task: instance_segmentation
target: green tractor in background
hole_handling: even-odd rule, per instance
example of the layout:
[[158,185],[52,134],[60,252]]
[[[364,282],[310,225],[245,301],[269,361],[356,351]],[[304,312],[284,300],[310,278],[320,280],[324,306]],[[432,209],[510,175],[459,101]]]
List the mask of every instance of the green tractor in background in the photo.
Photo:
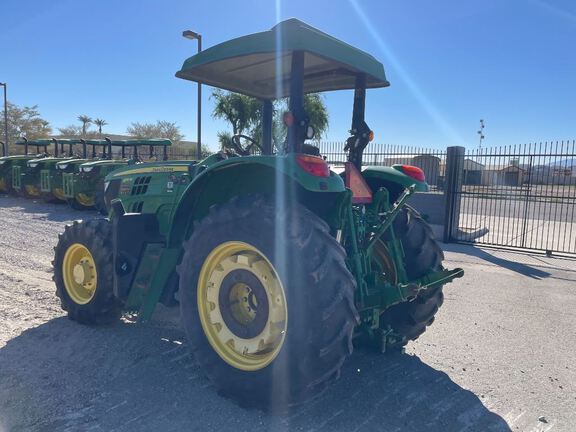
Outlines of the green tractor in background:
[[[2,157],[0,157],[0,193],[15,194],[18,192],[14,188],[14,179],[18,187],[19,185],[21,169],[26,167],[27,162],[33,159],[47,157],[47,147],[51,144],[51,140],[30,140],[25,139],[15,142],[16,146],[20,146],[24,147],[24,153],[21,155],[17,155]],[[32,155],[29,152],[29,147],[36,148],[36,153]],[[17,176],[12,175],[14,171],[18,172]]]
[[[149,161],[160,158],[155,151],[161,147],[161,160],[167,160],[167,148],[172,145],[171,140],[163,139],[107,140],[106,141],[94,140],[87,140],[86,144],[92,146],[92,161],[73,161],[71,165],[65,162],[58,163],[58,167],[65,166],[65,171],[62,176],[64,195],[72,207],[76,209],[96,209],[101,213],[107,214],[104,198],[104,179],[111,172],[130,163],[141,161],[141,156],[145,156]],[[121,159],[112,159],[114,147],[119,147],[121,151],[117,155]],[[97,160],[96,148],[103,145],[104,151]],[[147,147],[148,151],[144,155],[137,150],[142,147]],[[131,160],[126,159],[130,153]]]
[[[194,357],[220,392],[244,405],[269,410],[283,410],[320,394],[338,375],[354,344],[369,345],[383,351],[400,349],[409,341],[418,338],[432,321],[443,300],[443,285],[464,274],[461,269],[447,270],[442,266],[443,254],[426,222],[406,203],[414,192],[427,190],[424,174],[419,168],[403,165],[392,167],[362,167],[362,153],[374,135],[364,119],[366,89],[389,86],[382,64],[371,56],[293,18],[269,30],[221,43],[186,60],[177,77],[256,97],[262,101],[262,137],[233,137],[236,152],[224,151],[200,161],[156,163],[123,167],[106,176],[105,198],[110,207],[109,217],[73,223],[60,235],[53,263],[57,294],[70,319],[89,325],[115,321],[123,311],[136,312],[140,321],[149,320],[157,303],[180,306],[181,317]],[[351,135],[346,144],[348,159],[343,173],[332,172],[315,147],[305,142],[315,136],[302,103],[306,92],[354,89]],[[289,97],[289,110],[283,117],[287,130],[287,142],[275,148],[272,142],[273,99]]]
[[71,139],[53,139],[51,141],[54,146],[54,156],[45,157],[28,160],[25,168],[13,171],[13,182],[14,188],[22,196],[29,198],[35,198],[42,199],[47,202],[65,202],[65,198],[63,194],[62,185],[61,172],[56,167],[58,163],[64,161],[68,162],[81,158],[74,151],[76,145],[81,144],[81,140]]
[[[74,178],[79,175],[83,164],[97,161],[110,159],[112,155],[111,141],[109,139],[101,140],[86,140],[82,139],[78,141],[82,146],[82,158],[69,159],[62,161],[56,163],[51,184],[50,184],[53,194],[58,196],[59,200],[67,203],[75,210],[90,209],[94,208],[94,202],[91,198],[82,194],[70,194],[70,179]],[[91,146],[91,152],[88,151],[88,146]]]

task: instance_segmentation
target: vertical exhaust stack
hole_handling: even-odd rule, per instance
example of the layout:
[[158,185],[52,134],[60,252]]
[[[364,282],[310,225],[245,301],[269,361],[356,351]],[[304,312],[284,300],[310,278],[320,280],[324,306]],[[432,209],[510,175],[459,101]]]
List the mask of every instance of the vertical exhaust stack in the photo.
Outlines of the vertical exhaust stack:
[[54,138],[52,138],[52,142],[54,143],[55,150],[54,157],[58,157],[59,153],[58,148],[58,141]]
[[106,159],[111,160],[112,158],[112,146],[111,139],[108,137],[105,138],[105,139],[107,143],[108,151],[107,150],[107,155]]
[[84,160],[85,159],[87,158],[87,144],[85,140],[83,139],[80,140],[80,141],[82,145],[83,152],[82,156]]

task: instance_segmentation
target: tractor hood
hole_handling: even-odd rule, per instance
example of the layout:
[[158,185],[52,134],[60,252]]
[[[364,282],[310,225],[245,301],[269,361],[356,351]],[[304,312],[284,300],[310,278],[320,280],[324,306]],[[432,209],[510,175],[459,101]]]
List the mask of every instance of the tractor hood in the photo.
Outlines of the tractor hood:
[[270,30],[237,38],[211,47],[186,60],[176,76],[181,78],[263,99],[275,99],[289,96],[289,89],[292,54],[296,51],[304,51],[304,93],[349,89],[354,89],[357,74],[366,74],[366,88],[387,87],[389,83],[386,78],[383,65],[370,55],[308,25],[296,19],[289,19],[278,24]]

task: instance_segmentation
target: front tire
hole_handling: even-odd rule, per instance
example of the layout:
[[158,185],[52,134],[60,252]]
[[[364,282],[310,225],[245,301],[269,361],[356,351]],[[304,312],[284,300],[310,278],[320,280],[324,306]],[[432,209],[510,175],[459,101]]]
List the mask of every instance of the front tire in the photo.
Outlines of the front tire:
[[181,314],[194,356],[220,392],[245,406],[275,411],[285,411],[288,407],[305,401],[319,394],[337,376],[344,361],[352,353],[352,334],[358,318],[354,303],[355,281],[345,265],[345,252],[329,233],[328,225],[300,204],[278,212],[270,200],[258,195],[233,198],[230,202],[212,207],[208,215],[195,225],[193,234],[184,245],[184,255],[179,269]]
[[122,304],[113,294],[113,260],[112,229],[111,222],[106,219],[93,219],[85,221],[76,221],[71,225],[66,226],[64,233],[59,236],[59,241],[55,249],[55,257],[53,262],[54,272],[53,279],[56,285],[56,295],[60,298],[62,309],[66,311],[70,319],[83,324],[103,324],[112,322],[120,317]]

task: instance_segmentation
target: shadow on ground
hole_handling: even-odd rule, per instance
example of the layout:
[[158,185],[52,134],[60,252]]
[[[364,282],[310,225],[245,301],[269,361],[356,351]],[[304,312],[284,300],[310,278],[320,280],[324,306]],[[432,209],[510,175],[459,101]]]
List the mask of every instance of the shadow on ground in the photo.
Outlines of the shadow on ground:
[[503,419],[486,408],[477,396],[454,383],[447,374],[431,368],[415,356],[403,355],[384,356],[361,351],[357,352],[346,362],[341,378],[321,397],[295,410],[288,416],[271,416],[255,410],[245,410],[219,396],[188,354],[183,334],[179,328],[155,324],[144,326],[122,323],[107,327],[92,328],[78,325],[65,318],[56,318],[38,327],[27,330],[0,349],[0,430],[50,431],[55,430],[138,431],[223,430],[278,431],[301,430],[330,431],[373,430],[448,431],[510,431]]
[[543,279],[551,276],[551,273],[548,272],[531,265],[524,263],[518,261],[518,253],[514,254],[516,261],[512,261],[501,257],[496,256],[484,249],[470,245],[463,245],[451,243],[441,245],[444,251],[461,253],[473,256],[493,264],[535,279]]

